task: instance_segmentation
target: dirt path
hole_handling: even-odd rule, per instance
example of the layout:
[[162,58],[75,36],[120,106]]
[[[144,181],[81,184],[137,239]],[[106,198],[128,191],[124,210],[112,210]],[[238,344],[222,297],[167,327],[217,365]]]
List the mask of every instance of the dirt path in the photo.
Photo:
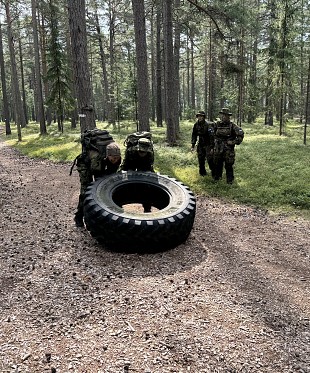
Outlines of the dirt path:
[[255,209],[198,197],[196,219],[192,233],[186,243],[171,251],[149,255],[126,254],[110,252],[101,247],[82,229],[75,228],[72,219],[78,197],[78,175],[68,176],[70,166],[28,159],[0,142],[0,323],[0,372],[114,373],[131,372],[141,373],[222,372],[310,372],[310,303],[309,234],[310,222],[271,216]]

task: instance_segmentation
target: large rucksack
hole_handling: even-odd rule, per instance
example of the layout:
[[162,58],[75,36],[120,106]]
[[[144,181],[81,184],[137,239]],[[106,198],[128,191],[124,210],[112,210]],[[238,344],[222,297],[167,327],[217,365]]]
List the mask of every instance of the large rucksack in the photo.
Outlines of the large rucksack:
[[150,151],[153,152],[153,148],[152,135],[150,132],[146,131],[141,131],[143,132],[135,132],[127,136],[124,142],[124,144],[126,148],[126,153],[129,151],[136,149],[138,147],[138,143],[141,138],[145,138],[149,140],[150,140]]
[[70,176],[76,162],[78,170],[79,172],[79,164],[83,165],[88,167],[92,173],[101,171],[101,167],[102,161],[106,156],[106,150],[107,146],[114,141],[112,136],[107,130],[103,130],[95,128],[90,130],[85,130],[81,135],[80,141],[82,146],[82,153],[75,159],[70,171]]

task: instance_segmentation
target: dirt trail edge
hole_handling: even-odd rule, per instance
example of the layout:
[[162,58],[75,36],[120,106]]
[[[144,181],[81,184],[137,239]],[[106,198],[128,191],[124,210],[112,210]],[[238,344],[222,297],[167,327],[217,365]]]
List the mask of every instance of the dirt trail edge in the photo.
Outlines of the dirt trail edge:
[[310,273],[309,222],[276,216],[249,207],[225,203],[218,200],[198,197],[196,218],[193,229],[186,243],[170,251],[149,255],[114,253],[102,247],[83,229],[76,229],[72,219],[78,197],[78,175],[69,176],[70,165],[30,159],[0,142],[0,344],[0,372],[108,373],[223,372],[310,372]]

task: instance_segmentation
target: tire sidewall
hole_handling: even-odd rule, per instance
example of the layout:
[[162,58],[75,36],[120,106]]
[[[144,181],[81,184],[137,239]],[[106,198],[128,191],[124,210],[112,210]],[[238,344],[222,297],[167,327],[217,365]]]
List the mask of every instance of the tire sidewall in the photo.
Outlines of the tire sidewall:
[[[87,188],[84,201],[84,218],[86,225],[92,236],[105,246],[118,251],[156,251],[177,246],[185,241],[190,233],[194,222],[196,207],[195,197],[188,187],[173,178],[153,172],[123,171],[97,180]],[[141,209],[129,210],[122,207],[128,203],[128,199],[132,199],[131,203],[141,203],[140,195],[144,201],[152,205],[152,212],[143,213]]]
[[[157,173],[145,172],[122,171],[98,180],[91,186],[93,198],[96,204],[109,213],[125,218],[147,220],[168,218],[183,212],[191,202],[193,203],[195,199],[187,187],[175,179]],[[113,201],[113,192],[124,183],[144,183],[161,188],[168,194],[170,199],[168,206],[156,212],[153,212],[146,214],[142,212],[127,212]]]

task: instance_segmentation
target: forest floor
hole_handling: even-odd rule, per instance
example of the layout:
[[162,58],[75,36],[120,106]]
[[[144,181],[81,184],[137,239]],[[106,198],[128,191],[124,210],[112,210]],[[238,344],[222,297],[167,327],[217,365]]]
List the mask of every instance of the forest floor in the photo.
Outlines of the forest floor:
[[73,217],[79,194],[78,172],[69,177],[70,164],[57,164],[44,160],[33,160],[19,154],[16,150],[0,142],[0,372],[108,373],[229,372],[270,372],[275,373],[310,372],[310,272],[309,221],[276,215],[254,208],[198,196],[195,224],[187,242],[171,250],[154,254],[132,254],[111,252],[102,247],[84,229],[74,227]]

